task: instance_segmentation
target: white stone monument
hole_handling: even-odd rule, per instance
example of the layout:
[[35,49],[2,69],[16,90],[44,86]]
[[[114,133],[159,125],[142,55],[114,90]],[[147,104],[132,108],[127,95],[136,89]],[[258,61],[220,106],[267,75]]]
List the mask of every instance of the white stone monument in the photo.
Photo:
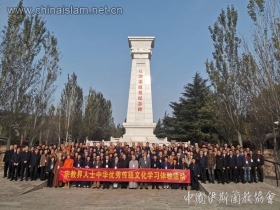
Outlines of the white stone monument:
[[128,37],[129,46],[131,49],[132,64],[129,94],[127,114],[126,122],[123,125],[125,129],[125,133],[123,137],[119,139],[111,138],[111,141],[116,142],[114,141],[126,142],[131,144],[131,142],[144,142],[164,144],[168,144],[167,138],[163,139],[158,139],[153,133],[156,125],[153,121],[152,95],[151,86],[150,62],[152,54],[151,50],[154,46],[155,37],[140,37]]

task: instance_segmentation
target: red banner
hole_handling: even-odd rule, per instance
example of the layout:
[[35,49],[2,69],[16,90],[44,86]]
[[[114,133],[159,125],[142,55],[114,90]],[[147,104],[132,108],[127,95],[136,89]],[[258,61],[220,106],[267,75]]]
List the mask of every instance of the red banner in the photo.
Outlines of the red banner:
[[118,169],[100,168],[96,169],[96,168],[92,169],[78,168],[61,168],[59,174],[59,180],[64,182],[75,181],[98,181],[121,182],[155,182],[178,183],[190,183],[190,170],[168,169],[136,169],[122,168]]

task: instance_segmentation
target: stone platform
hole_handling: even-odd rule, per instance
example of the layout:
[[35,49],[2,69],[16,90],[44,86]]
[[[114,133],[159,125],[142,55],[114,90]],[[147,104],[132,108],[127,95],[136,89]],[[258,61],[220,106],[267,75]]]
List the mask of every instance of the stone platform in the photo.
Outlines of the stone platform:
[[152,189],[149,185],[149,190],[143,189],[113,189],[105,190],[101,189],[71,188],[45,188],[34,191],[34,187],[44,184],[41,182],[11,182],[0,177],[1,182],[0,187],[0,210],[21,209],[25,210],[32,209],[79,209],[88,210],[86,209],[105,210],[109,209],[118,210],[116,209],[125,210],[131,209],[136,210],[179,210],[183,209],[198,210],[214,209],[221,210],[233,209],[243,208],[247,210],[263,210],[267,209],[272,210],[279,210],[280,202],[280,190],[266,183],[250,184],[229,184],[225,185],[211,184],[203,184],[204,190],[208,192],[230,192],[237,189],[239,192],[248,191],[252,192],[262,190],[264,194],[269,191],[275,194],[272,204],[269,204],[264,197],[263,203],[254,203],[254,196],[251,197],[252,203],[231,204],[229,197],[227,204],[220,202],[218,197],[210,204],[206,196],[205,205],[200,200],[203,191],[194,191],[166,189]]
[[[31,181],[18,181],[11,181],[6,178],[3,178],[4,172],[2,171],[0,171],[0,199],[6,198],[9,197],[18,196],[37,190],[41,189],[46,186],[46,180],[45,182],[39,181],[41,180]],[[1,205],[1,201],[0,203]],[[1,210],[1,206],[0,208]]]

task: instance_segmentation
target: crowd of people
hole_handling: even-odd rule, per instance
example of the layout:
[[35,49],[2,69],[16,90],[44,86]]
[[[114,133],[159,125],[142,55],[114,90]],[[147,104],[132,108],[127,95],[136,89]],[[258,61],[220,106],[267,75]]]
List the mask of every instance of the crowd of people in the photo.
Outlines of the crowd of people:
[[62,167],[70,168],[150,168],[162,170],[167,169],[175,169],[190,170],[191,178],[191,184],[180,183],[167,184],[169,183],[151,183],[153,189],[159,189],[160,187],[164,189],[187,189],[188,185],[194,190],[199,190],[198,179],[203,183],[219,183],[223,184],[232,182],[235,183],[242,183],[263,182],[264,176],[263,172],[264,166],[264,158],[260,151],[254,152],[248,148],[244,149],[238,145],[229,147],[226,143],[222,146],[218,144],[214,145],[208,144],[200,146],[196,143],[193,146],[189,143],[180,142],[161,146],[157,144],[153,144],[138,142],[131,145],[124,143],[117,142],[115,146],[112,142],[107,146],[103,141],[92,145],[80,143],[67,143],[59,146],[55,145],[42,145],[35,147],[28,147],[20,148],[16,145],[10,146],[10,149],[5,152],[4,159],[4,177],[14,181],[20,180],[31,181],[39,179],[42,181],[47,180],[47,187],[71,187],[98,188],[109,189],[112,183],[112,188],[117,188],[126,189],[128,186],[130,189],[143,188],[148,189],[148,183],[126,182],[113,183],[107,182],[66,182],[64,183],[59,180],[59,172]]

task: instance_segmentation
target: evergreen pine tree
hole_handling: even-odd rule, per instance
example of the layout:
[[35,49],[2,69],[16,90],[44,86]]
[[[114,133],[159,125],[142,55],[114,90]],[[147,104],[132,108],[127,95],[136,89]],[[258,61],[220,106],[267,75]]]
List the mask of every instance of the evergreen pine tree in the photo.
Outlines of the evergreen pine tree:
[[217,139],[218,137],[215,127],[215,122],[212,110],[210,104],[208,103],[208,99],[211,95],[211,92],[209,86],[207,86],[207,80],[203,79],[197,72],[193,79],[193,83],[190,83],[184,86],[184,91],[179,99],[179,102],[171,102],[170,106],[173,110],[173,117],[166,116],[163,120],[165,130],[169,138],[177,140],[186,141],[212,141]]

